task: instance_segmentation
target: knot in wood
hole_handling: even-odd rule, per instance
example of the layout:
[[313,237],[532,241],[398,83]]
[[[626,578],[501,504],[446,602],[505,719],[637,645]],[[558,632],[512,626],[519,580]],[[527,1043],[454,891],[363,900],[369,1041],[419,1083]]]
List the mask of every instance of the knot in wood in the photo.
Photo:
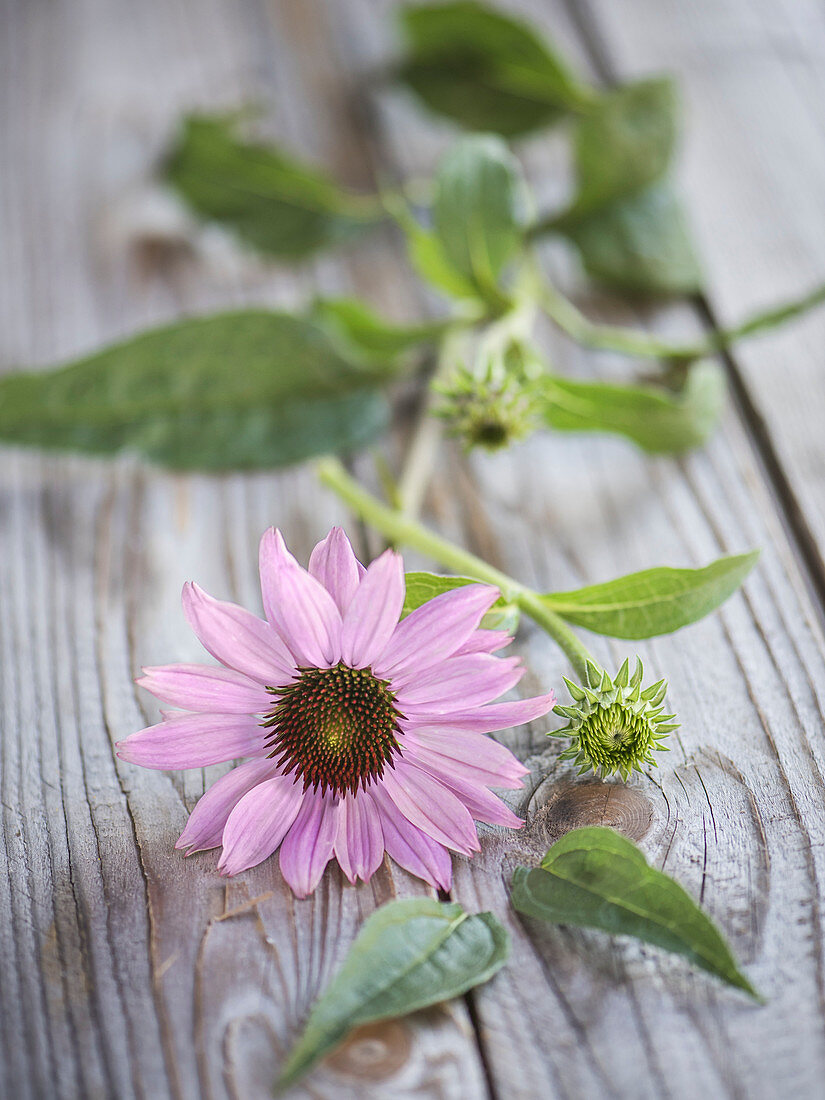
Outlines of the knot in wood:
[[555,789],[547,803],[537,811],[534,827],[545,832],[549,841],[553,842],[573,829],[590,826],[604,826],[613,828],[634,841],[641,840],[649,830],[653,815],[653,808],[647,797],[635,788],[617,784],[593,781],[562,786]]
[[405,1024],[399,1020],[389,1020],[364,1025],[356,1029],[345,1043],[327,1059],[328,1066],[339,1074],[365,1081],[376,1081],[383,1080],[398,1072],[408,1059],[412,1048],[411,1036]]

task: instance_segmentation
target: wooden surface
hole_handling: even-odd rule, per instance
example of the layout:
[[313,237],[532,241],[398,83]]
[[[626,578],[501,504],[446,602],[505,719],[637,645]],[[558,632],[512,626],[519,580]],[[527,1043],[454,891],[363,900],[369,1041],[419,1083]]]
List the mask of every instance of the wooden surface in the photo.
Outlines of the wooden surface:
[[[530,583],[562,589],[657,563],[701,564],[719,553],[764,546],[760,568],[718,616],[639,648],[652,677],[666,675],[683,725],[660,772],[624,787],[574,780],[537,723],[504,736],[533,769],[523,834],[484,830],[481,856],[455,862],[455,896],[469,909],[492,908],[510,927],[515,945],[509,968],[466,1000],[360,1034],[295,1092],[317,1097],[820,1097],[825,1074],[823,635],[825,319],[822,314],[733,355],[733,396],[723,428],[705,451],[678,462],[646,459],[617,439],[541,437],[503,456],[468,460],[446,450],[426,505],[430,522]],[[265,1098],[286,1048],[372,907],[424,887],[387,863],[368,886],[353,888],[332,868],[311,900],[293,900],[271,861],[227,883],[216,875],[214,852],[184,860],[171,847],[190,809],[221,768],[173,776],[118,762],[111,745],[157,713],[131,681],[141,663],[199,659],[177,604],[183,579],[255,608],[257,538],[268,523],[280,524],[301,556],[343,513],[305,471],[218,478],[170,476],[125,460],[107,464],[3,449],[0,461],[0,1097]],[[294,273],[257,263],[211,231],[194,230],[151,184],[154,161],[184,108],[263,101],[270,132],[357,186],[377,172],[425,171],[452,135],[396,91],[366,98],[362,81],[391,54],[390,0],[18,0],[1,9],[0,364],[45,366],[161,319],[241,302],[296,303],[313,290],[358,292],[399,318],[427,309],[390,233]],[[639,314],[604,300],[584,303],[593,313],[684,335],[825,277],[825,108],[822,95],[825,16],[814,0],[593,0],[571,4],[519,0],[508,7],[532,14],[598,79],[677,68],[691,113],[681,179],[708,265],[708,301]],[[760,1009],[652,949],[519,920],[507,905],[506,884],[514,864],[535,859],[568,826],[602,821],[623,827],[717,917],[769,1004]],[[559,686],[564,662],[546,638],[526,628],[518,644],[529,666],[524,692]],[[554,141],[540,137],[522,149],[539,192],[548,200],[562,192],[565,169]],[[548,335],[548,351],[562,370],[588,375],[597,360]],[[597,654],[615,664],[632,648],[595,639]],[[567,276],[551,248],[546,261]]]

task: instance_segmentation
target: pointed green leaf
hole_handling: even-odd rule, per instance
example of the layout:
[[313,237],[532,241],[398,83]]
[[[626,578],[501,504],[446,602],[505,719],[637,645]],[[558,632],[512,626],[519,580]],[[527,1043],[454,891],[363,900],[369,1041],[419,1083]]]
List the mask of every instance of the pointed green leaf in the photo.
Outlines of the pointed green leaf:
[[[402,611],[402,618],[423,604],[443,593],[465,585],[483,583],[468,577],[440,575],[422,571],[412,571],[405,574],[406,587],[405,600]],[[515,634],[520,616],[518,607],[500,597],[484,617],[481,624],[483,628],[504,630]]]
[[488,135],[465,137],[454,145],[440,163],[436,178],[436,190],[433,212],[436,233],[445,257],[453,269],[472,284],[481,296],[497,298],[500,278],[504,268],[523,241],[522,207],[524,196],[524,185],[519,164],[501,139]]
[[304,318],[260,310],[247,310],[185,320],[149,331],[56,370],[10,374],[0,378],[0,441],[102,454],[131,449],[172,468],[214,470],[269,467],[296,462],[316,454],[353,450],[371,441],[386,426],[387,403],[376,387],[390,377],[387,372],[357,366],[343,357],[320,327]]
[[526,23],[472,0],[459,0],[449,3],[409,6],[402,9],[401,19],[407,50],[397,74],[430,109],[469,129],[495,132],[511,137],[552,124],[590,101],[591,93],[575,77],[559,54]]
[[702,274],[680,203],[666,182],[661,182],[635,194],[605,206],[568,223],[563,221],[557,228],[577,245],[585,269],[589,275],[605,284],[626,292],[660,295],[692,294],[702,288]]
[[692,963],[758,1000],[762,999],[740,970],[722,934],[686,891],[670,877],[648,865],[642,852],[629,840],[608,828],[590,827],[570,831],[549,849],[539,868],[517,867],[513,880],[512,901],[515,908],[526,915],[550,922],[596,928],[614,934],[629,935],[689,959]]
[[452,322],[445,320],[406,325],[395,324],[385,320],[357,299],[338,298],[334,299],[317,299],[312,306],[311,317],[327,332],[346,357],[361,362],[366,362],[391,369],[408,358],[411,353],[435,344]]
[[565,431],[598,431],[624,435],[646,451],[653,453],[680,453],[701,445],[707,440],[717,425],[724,407],[726,395],[726,378],[723,370],[713,361],[702,361],[691,366],[683,390],[676,394],[651,386],[573,380],[550,374],[544,375],[537,389],[537,407],[550,427]]
[[[744,581],[759,557],[759,550],[720,558],[705,567],[696,569],[657,567],[573,591],[547,594],[541,597],[542,601],[569,622],[600,634],[627,639],[641,639],[669,633],[701,619],[720,606]],[[647,695],[655,696],[662,681],[647,690]]]
[[424,898],[395,901],[384,905],[368,918],[337,975],[313,1008],[304,1031],[282,1071],[277,1086],[281,1090],[295,1083],[321,1058],[337,1046],[353,1028],[369,1022],[404,1015],[457,996],[490,979],[505,962],[509,953],[509,935],[491,913],[467,915],[459,905]]
[[407,206],[390,198],[388,202],[388,208],[405,235],[410,263],[420,277],[447,297],[466,302],[476,302],[479,297],[479,291],[472,281],[454,268],[445,253],[442,243],[434,232],[423,227],[416,219]]
[[185,119],[179,139],[165,165],[166,178],[198,215],[224,225],[258,250],[286,260],[300,260],[318,250],[344,243],[382,216],[374,200],[347,193],[313,167],[304,164],[274,146],[241,140],[234,135],[238,116],[193,115]]
[[671,78],[665,77],[625,85],[603,95],[577,124],[574,149],[577,190],[573,204],[566,218],[573,219],[646,188],[665,174],[674,150],[677,133],[677,99],[675,85]]
[[659,294],[692,293],[701,287],[702,275],[683,212],[665,177],[675,147],[678,119],[675,86],[668,77],[628,84],[603,95],[578,122],[575,137],[576,194],[568,211],[545,223],[548,229],[563,233],[577,245],[586,271],[596,279],[625,291]]

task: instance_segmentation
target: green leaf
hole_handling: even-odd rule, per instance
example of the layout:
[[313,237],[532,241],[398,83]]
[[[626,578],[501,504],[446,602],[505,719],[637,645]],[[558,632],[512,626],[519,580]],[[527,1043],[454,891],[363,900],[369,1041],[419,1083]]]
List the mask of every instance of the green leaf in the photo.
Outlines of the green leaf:
[[577,590],[543,595],[542,601],[569,622],[600,634],[627,639],[640,639],[670,633],[703,618],[722,604],[742,583],[756,563],[760,551],[722,557],[705,567],[696,569],[660,567],[639,572]]
[[578,248],[586,271],[594,278],[622,290],[645,294],[685,294],[701,288],[702,275],[682,209],[665,178],[677,139],[678,107],[675,85],[668,77],[628,84],[602,96],[579,121],[575,136],[575,170],[578,190],[569,211],[540,224],[566,235]]
[[397,74],[429,108],[469,129],[496,132],[511,138],[553,123],[590,102],[591,91],[579,83],[559,54],[527,24],[480,3],[460,0],[452,3],[405,7],[400,18],[408,50]]
[[718,424],[726,400],[726,378],[723,370],[715,362],[703,361],[691,366],[683,390],[674,395],[655,387],[571,380],[554,375],[544,376],[537,385],[537,406],[550,427],[565,431],[599,431],[624,435],[650,453],[681,453],[704,443]]
[[436,234],[447,262],[485,298],[500,298],[498,287],[503,270],[523,242],[522,205],[524,194],[524,184],[518,163],[501,139],[488,135],[465,137],[454,145],[442,160],[436,178],[436,192],[433,209]]
[[513,880],[512,901],[515,908],[526,915],[554,923],[596,928],[610,933],[628,935],[677,954],[757,1000],[762,999],[740,970],[722,934],[686,891],[670,877],[648,865],[643,854],[630,840],[607,828],[589,827],[571,831],[550,847],[539,868],[517,867]]
[[409,258],[413,267],[420,277],[447,296],[459,301],[478,300],[478,291],[471,281],[465,278],[450,265],[440,241],[434,233],[410,221],[406,227]]
[[405,573],[405,601],[402,609],[401,618],[405,617],[420,606],[439,595],[456,588],[479,582],[469,577],[440,575],[423,571],[413,571]]
[[316,454],[354,450],[372,440],[387,423],[387,403],[376,387],[389,375],[347,362],[316,323],[283,313],[247,310],[182,321],[144,333],[57,370],[0,377],[0,440],[102,454],[129,448],[172,468],[214,470],[269,467],[295,462]]
[[642,294],[674,295],[695,293],[702,288],[702,274],[681,206],[667,183],[656,183],[645,190],[568,223],[563,218],[558,226],[559,230],[576,244],[585,269],[596,280],[624,291]]
[[391,368],[406,360],[412,352],[436,343],[451,323],[449,319],[409,325],[399,325],[386,321],[357,299],[338,298],[334,299],[316,299],[312,305],[311,317],[327,332],[347,358]]
[[471,280],[465,277],[451,265],[436,234],[420,225],[407,205],[388,195],[387,200],[388,210],[405,234],[409,259],[414,269],[420,277],[449,298],[466,302],[477,302],[479,297],[477,289]]
[[578,123],[575,135],[575,167],[577,182],[577,193],[572,208],[564,219],[573,219],[646,188],[664,175],[673,153],[677,135],[677,90],[672,79],[665,77],[626,85],[604,95]]
[[434,230],[423,228],[406,204],[391,194],[384,196],[387,209],[405,233],[410,261],[420,277],[451,298],[475,305],[475,309],[504,308],[508,300],[497,285],[503,269],[523,241],[521,206],[525,186],[518,163],[499,139],[486,135],[463,139],[450,150],[439,166],[433,210]]
[[373,200],[345,192],[321,173],[291,157],[274,146],[239,140],[234,133],[237,115],[196,115],[185,118],[179,140],[165,166],[166,178],[201,217],[221,223],[258,250],[286,260],[300,260],[321,249],[342,244],[381,217]]
[[[405,574],[406,590],[402,613],[402,618],[433,598],[443,593],[465,585],[483,583],[471,577],[439,575],[423,571],[412,571]],[[500,629],[515,634],[520,618],[520,612],[517,606],[501,596],[484,617],[481,624],[486,629]]]
[[455,997],[490,979],[506,961],[510,949],[508,933],[490,912],[468,916],[459,905],[424,898],[395,901],[382,906],[368,918],[337,975],[311,1011],[306,1028],[283,1069],[278,1082],[279,1090],[293,1084],[345,1038],[350,1030],[365,1023],[400,1016]]

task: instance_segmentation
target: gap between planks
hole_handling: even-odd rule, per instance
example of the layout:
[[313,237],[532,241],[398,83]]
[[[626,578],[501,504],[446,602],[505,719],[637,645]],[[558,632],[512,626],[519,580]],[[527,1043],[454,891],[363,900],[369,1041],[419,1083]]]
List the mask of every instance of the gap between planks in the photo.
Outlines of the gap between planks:
[[[729,380],[730,392],[765,481],[768,485],[797,560],[797,564],[817,616],[820,629],[825,630],[825,561],[813,530],[781,460],[777,448],[752,396],[745,377],[736,360],[737,349],[735,345],[716,353],[725,367]],[[601,82],[607,86],[619,84],[621,76],[613,60],[611,50],[590,0],[560,0],[570,21],[575,27],[595,73]],[[697,316],[706,333],[718,332],[724,328],[707,293],[701,292],[691,298]]]

